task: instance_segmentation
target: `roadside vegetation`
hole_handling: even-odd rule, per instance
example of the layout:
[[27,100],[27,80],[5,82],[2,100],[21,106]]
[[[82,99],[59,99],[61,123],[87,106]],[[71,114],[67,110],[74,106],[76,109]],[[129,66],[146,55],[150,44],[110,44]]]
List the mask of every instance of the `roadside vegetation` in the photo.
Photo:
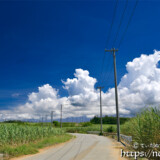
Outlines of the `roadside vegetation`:
[[[102,117],[102,120],[103,124],[117,124],[117,118],[115,117],[110,117],[106,115],[107,116]],[[93,124],[100,124],[100,118],[97,116],[96,116],[89,121]],[[120,124],[124,124],[126,122],[130,120],[130,118],[122,117],[120,117]]]
[[[10,158],[11,157],[29,154],[37,153],[38,149],[55,144],[65,142],[74,137],[66,133],[87,133],[90,131],[96,132],[100,131],[100,118],[95,116],[90,122],[72,123],[74,122],[63,122],[61,130],[59,121],[53,121],[52,125],[49,123],[36,123],[17,121],[8,121],[4,123],[0,123],[0,153],[8,154]],[[160,144],[160,109],[154,108],[150,108],[143,111],[133,118],[120,118],[121,124],[121,133],[133,137],[134,142],[137,142],[138,144],[143,144],[148,147],[143,148],[141,145],[136,149],[139,150],[147,151],[151,149],[150,144]],[[103,119],[103,132],[105,132],[112,135],[116,134],[116,118],[112,117],[104,116]]]
[[[52,126],[50,122],[46,123],[40,123],[26,122],[15,120],[9,120],[11,121],[1,122],[0,125],[0,153],[5,155],[5,158],[7,158],[24,155],[37,153],[38,149],[42,148],[59,143],[65,142],[71,139],[73,136],[66,133],[86,133],[89,131],[99,131],[100,129],[100,125],[98,124],[94,124],[90,122],[73,123],[69,122],[63,122],[62,126],[62,130],[60,127],[60,123],[56,121],[53,121]],[[115,132],[116,130],[116,125],[112,124],[104,124],[103,126],[104,132]]]
[[133,136],[133,138],[136,142],[140,144],[141,143],[148,145],[151,143],[155,143],[160,144],[160,110],[156,108],[150,108],[148,109],[147,109],[138,114],[135,118],[133,118],[129,121],[123,125],[122,130],[122,131],[124,134]]
[[[90,124],[92,125],[86,126],[84,128],[83,124],[84,123],[80,124],[83,126],[71,127],[66,127],[64,128],[66,132],[73,133],[87,133],[89,131],[100,131],[100,125]],[[116,125],[104,124],[103,127],[103,131],[106,132],[115,132],[116,130]]]
[[10,124],[5,123],[1,123],[0,126],[0,153],[5,155],[5,157],[11,157],[29,154],[37,153],[38,151],[38,149],[49,146],[55,144],[65,142],[72,138],[72,136],[68,134],[66,134],[64,130],[58,128],[48,127],[45,126],[45,127],[19,124],[14,123]]
[[[137,145],[137,150],[140,151],[150,151],[148,150],[160,151],[160,108],[154,108],[152,107],[145,110],[144,110],[135,117],[133,118],[129,121],[125,123],[121,129],[122,129],[122,133],[123,133],[126,135],[132,136],[135,143],[136,141]],[[152,158],[149,159],[154,159],[152,156]],[[154,158],[158,158],[160,157],[158,157]]]
[[12,145],[16,146],[16,145],[29,143],[52,135],[60,135],[64,134],[64,130],[58,129],[53,129],[52,127],[48,127],[32,126],[27,126],[15,124],[1,124],[0,127],[0,145]]

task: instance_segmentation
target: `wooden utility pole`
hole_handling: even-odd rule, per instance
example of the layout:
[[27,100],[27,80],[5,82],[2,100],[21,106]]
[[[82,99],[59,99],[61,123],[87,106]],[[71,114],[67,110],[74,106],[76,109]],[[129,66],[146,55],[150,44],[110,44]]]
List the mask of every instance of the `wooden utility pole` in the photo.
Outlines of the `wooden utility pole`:
[[100,91],[100,120],[101,124],[100,131],[101,136],[103,133],[103,131],[102,122],[103,124],[102,119],[102,103],[101,92],[104,87],[97,87]]
[[62,128],[62,105],[61,103],[61,108],[60,121],[60,128]]
[[115,96],[116,106],[116,110],[117,124],[117,139],[119,143],[120,141],[120,126],[119,113],[118,98],[117,82],[117,78],[116,65],[116,57],[115,52],[119,50],[114,48],[110,50],[105,49],[105,52],[111,52],[113,54],[114,66],[114,73],[115,87]]
[[43,114],[42,116],[42,127],[43,125]]
[[53,123],[53,112],[55,111],[51,111],[51,127]]
[[47,127],[47,119],[48,115],[45,116],[46,125]]

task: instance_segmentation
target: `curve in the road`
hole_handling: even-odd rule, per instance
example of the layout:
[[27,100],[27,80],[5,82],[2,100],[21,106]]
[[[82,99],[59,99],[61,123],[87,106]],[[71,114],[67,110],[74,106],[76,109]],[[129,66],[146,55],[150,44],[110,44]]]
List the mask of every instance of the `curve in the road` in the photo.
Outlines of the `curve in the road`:
[[20,159],[21,160],[120,160],[120,152],[116,149],[113,148],[114,144],[112,140],[106,137],[94,135],[86,134],[72,134],[75,135],[77,138],[67,143],[62,146],[60,146],[52,148],[49,149],[44,152],[31,156]]

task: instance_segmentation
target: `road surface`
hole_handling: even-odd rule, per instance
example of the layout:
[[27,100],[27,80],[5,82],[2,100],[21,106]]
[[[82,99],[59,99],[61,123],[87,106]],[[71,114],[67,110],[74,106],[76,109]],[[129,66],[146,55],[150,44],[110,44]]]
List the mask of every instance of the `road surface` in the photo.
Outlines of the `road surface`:
[[114,142],[110,139],[106,137],[88,134],[74,134],[72,135],[76,135],[77,138],[69,142],[59,146],[51,148],[48,149],[43,152],[39,153],[35,155],[19,158],[22,160],[121,160],[120,155],[120,149],[117,149],[112,146],[115,146]]

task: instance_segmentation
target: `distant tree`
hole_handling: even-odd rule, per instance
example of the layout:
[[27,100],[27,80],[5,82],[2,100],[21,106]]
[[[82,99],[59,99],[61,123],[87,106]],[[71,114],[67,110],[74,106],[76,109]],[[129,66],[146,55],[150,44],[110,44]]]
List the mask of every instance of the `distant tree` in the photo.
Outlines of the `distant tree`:
[[60,125],[58,121],[53,121],[53,123],[56,127]]
[[[106,115],[107,116],[105,116],[102,118],[103,124],[116,124],[117,122],[117,118],[115,117],[110,117]],[[100,117],[96,116],[94,116],[90,121],[91,123],[96,124],[100,124]],[[123,124],[131,118],[120,117],[120,124]]]
[[90,122],[83,122],[82,125],[82,127],[87,127],[92,125],[92,123]]
[[8,121],[4,121],[4,123],[11,123],[24,124],[24,122],[19,120],[6,120]]
[[95,117],[91,119],[90,122],[94,124],[99,124],[100,122],[100,118],[97,116],[93,116]]

